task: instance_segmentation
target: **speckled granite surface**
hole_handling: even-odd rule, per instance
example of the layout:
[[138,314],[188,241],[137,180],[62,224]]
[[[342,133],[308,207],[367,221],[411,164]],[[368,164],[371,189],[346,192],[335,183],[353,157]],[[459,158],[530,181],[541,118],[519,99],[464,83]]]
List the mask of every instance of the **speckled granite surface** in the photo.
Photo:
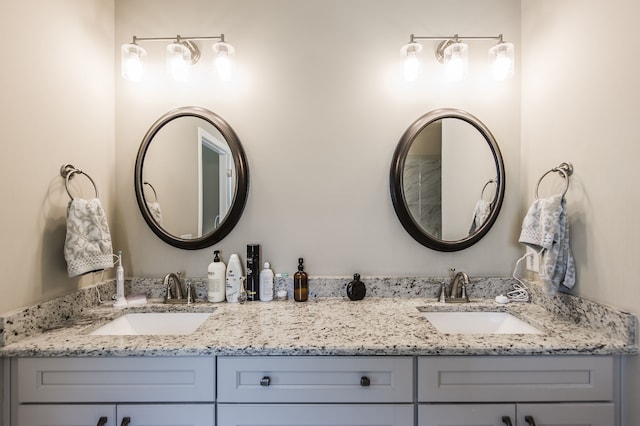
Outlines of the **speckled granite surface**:
[[[536,354],[633,354],[638,352],[636,341],[636,319],[632,315],[571,296],[547,300],[534,289],[531,299],[536,303],[514,303],[499,306],[492,300],[487,292],[491,285],[476,284],[476,295],[471,290],[472,303],[446,305],[435,302],[439,280],[406,279],[380,280],[380,291],[385,297],[375,295],[376,284],[366,282],[370,291],[364,301],[352,302],[343,297],[312,297],[307,303],[297,303],[292,300],[238,304],[200,302],[193,306],[155,304],[118,310],[113,309],[108,302],[101,305],[91,301],[84,307],[77,306],[77,312],[62,315],[57,323],[51,319],[44,328],[35,320],[23,324],[26,329],[19,329],[16,315],[24,315],[23,310],[4,317],[13,324],[3,331],[12,330],[15,335],[0,351],[1,356],[137,356],[200,355],[476,355],[500,354],[511,355]],[[431,310],[505,310],[543,330],[541,335],[463,335],[438,333],[418,309]],[[125,312],[164,311],[213,311],[209,319],[192,334],[184,336],[96,336],[87,334]],[[338,291],[345,278],[324,278],[326,287],[336,287],[332,291]],[[104,299],[108,296],[113,283],[105,283],[101,289]],[[140,292],[142,286],[130,281],[127,287],[129,291]],[[497,279],[493,286],[499,288],[510,281]],[[97,289],[87,289],[85,296],[90,300]],[[316,290],[322,286],[316,281]]]

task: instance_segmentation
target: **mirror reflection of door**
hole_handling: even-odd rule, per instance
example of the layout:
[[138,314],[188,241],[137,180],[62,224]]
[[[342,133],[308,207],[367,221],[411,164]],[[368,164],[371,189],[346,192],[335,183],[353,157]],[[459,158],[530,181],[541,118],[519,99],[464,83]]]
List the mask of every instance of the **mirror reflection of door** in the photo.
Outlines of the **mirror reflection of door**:
[[478,201],[482,196],[483,185],[496,174],[490,147],[480,132],[467,122],[454,118],[438,119],[422,129],[416,136],[407,155],[403,172],[404,195],[410,214],[423,231],[436,238],[444,240],[458,240],[467,236],[473,217],[474,210]]
[[199,155],[198,164],[199,205],[198,210],[198,237],[217,228],[229,210],[232,201],[233,191],[233,159],[228,145],[209,133],[204,128],[198,127],[198,151]]

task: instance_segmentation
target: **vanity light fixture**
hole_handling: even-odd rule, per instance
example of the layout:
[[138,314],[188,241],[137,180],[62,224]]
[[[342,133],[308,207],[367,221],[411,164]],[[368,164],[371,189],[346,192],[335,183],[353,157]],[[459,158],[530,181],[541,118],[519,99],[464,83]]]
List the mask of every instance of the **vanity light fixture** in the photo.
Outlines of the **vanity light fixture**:
[[199,61],[201,54],[200,50],[195,41],[200,40],[220,40],[212,45],[215,57],[214,65],[220,80],[228,81],[232,80],[234,47],[224,41],[224,33],[218,36],[185,37],[178,35],[174,37],[138,37],[134,35],[131,43],[121,45],[121,74],[125,79],[136,82],[141,80],[144,74],[147,55],[146,50],[140,46],[137,42],[160,41],[169,41],[166,50],[166,60],[167,72],[177,81],[189,81],[191,67]]
[[411,33],[409,43],[401,47],[401,54],[405,57],[403,69],[405,81],[415,81],[419,75],[421,68],[418,56],[423,46],[415,40],[435,40],[440,41],[435,52],[436,59],[446,66],[445,75],[449,81],[458,81],[464,79],[468,73],[468,45],[462,40],[497,40],[496,44],[489,49],[489,55],[492,62],[493,78],[500,81],[510,78],[514,73],[514,44],[503,42],[503,35],[494,36],[462,37],[457,34],[451,37],[433,36],[416,36]]

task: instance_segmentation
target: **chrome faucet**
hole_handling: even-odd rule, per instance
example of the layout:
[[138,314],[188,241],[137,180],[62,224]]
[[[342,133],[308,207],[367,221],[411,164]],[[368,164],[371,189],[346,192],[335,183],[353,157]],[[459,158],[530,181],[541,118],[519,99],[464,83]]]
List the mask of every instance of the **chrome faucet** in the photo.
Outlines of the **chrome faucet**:
[[166,290],[165,303],[187,303],[183,296],[184,292],[182,286],[180,278],[180,272],[176,273],[169,273],[164,277],[163,282],[163,286]]
[[451,293],[450,297],[446,299],[446,302],[461,303],[468,303],[469,301],[467,293],[467,287],[470,283],[469,275],[464,272],[457,272],[454,277],[451,286]]
[[[451,284],[449,292],[447,288],[446,283],[442,280],[438,301],[444,303],[468,303],[469,301],[467,290],[467,286],[470,285],[470,280],[468,275],[464,272],[459,272],[454,275]],[[454,273],[455,269],[451,267],[451,272]]]

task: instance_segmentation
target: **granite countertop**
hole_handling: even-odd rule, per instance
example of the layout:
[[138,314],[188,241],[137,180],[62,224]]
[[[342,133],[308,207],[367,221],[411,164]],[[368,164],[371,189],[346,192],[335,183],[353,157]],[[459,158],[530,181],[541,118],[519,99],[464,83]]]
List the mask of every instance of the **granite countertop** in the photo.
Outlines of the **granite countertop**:
[[[367,298],[356,303],[340,297],[315,298],[303,304],[291,300],[240,304],[200,302],[191,306],[155,303],[118,310],[106,304],[88,309],[58,327],[0,348],[0,356],[175,356],[240,355],[505,355],[636,354],[638,349],[634,338],[626,338],[624,333],[607,332],[624,326],[603,319],[601,326],[585,325],[533,303],[498,304],[491,299],[474,299],[468,304],[443,304],[428,298]],[[492,335],[482,334],[444,334],[437,331],[417,308],[432,310],[504,310],[542,330],[543,334]],[[100,336],[87,334],[126,312],[152,312],[156,311],[214,312],[193,334],[165,336]]]

